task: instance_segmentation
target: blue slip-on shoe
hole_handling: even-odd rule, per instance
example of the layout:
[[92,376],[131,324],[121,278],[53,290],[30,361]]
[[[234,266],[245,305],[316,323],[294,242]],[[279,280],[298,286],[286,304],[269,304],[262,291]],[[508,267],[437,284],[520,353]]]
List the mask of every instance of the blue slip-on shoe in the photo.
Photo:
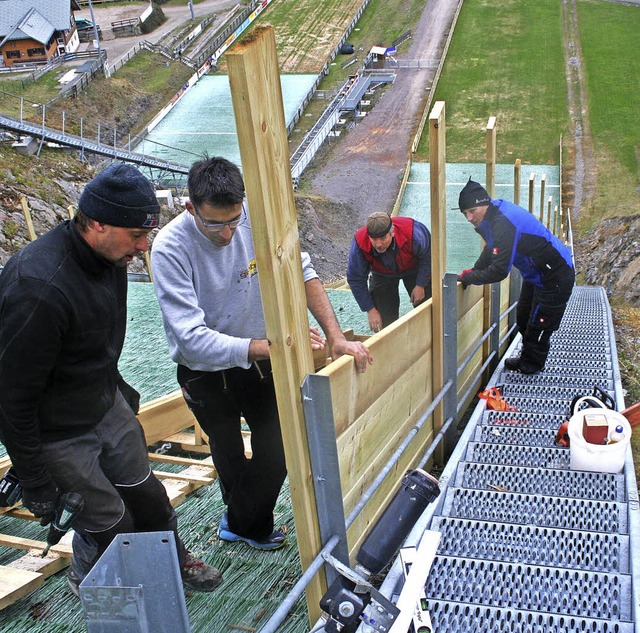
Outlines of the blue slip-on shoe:
[[287,538],[285,534],[278,530],[273,531],[269,536],[263,539],[254,539],[236,534],[230,531],[226,522],[226,515],[221,522],[218,533],[220,539],[227,542],[244,542],[254,548],[262,550],[274,550],[283,546],[286,542]]

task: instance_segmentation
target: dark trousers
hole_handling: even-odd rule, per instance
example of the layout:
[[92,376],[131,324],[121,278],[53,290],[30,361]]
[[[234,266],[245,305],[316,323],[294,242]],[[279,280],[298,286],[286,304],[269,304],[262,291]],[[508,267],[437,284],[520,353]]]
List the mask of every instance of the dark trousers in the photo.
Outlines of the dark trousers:
[[[273,511],[286,474],[285,459],[270,362],[260,361],[247,370],[238,368],[215,372],[195,371],[179,364],[177,375],[186,401],[202,428],[209,437],[212,459],[217,471],[224,501],[228,507],[227,515],[230,531],[250,538],[261,539],[271,534],[274,528]],[[246,459],[240,419],[243,416],[251,432],[252,459]]]
[[146,443],[142,427],[122,395],[118,390],[113,406],[95,427],[79,436],[53,442],[42,443],[42,454],[53,479],[62,491],[80,493],[85,506],[73,525],[74,531],[72,569],[82,579],[118,533],[159,531],[173,531],[175,536],[180,564],[184,562],[186,551],[177,533],[177,517],[163,486],[150,470]]
[[[399,282],[402,281],[409,296],[415,287],[416,283],[416,272],[405,274],[403,277],[397,277],[372,273],[369,280],[369,291],[375,307],[380,312],[383,328],[398,319],[399,315]],[[430,298],[432,293],[431,281],[425,287],[425,301]]]
[[521,365],[535,371],[543,369],[550,349],[550,339],[553,332],[558,330],[575,282],[575,272],[567,266],[566,274],[557,282],[541,288],[527,282],[523,283],[517,306],[517,326],[523,338],[522,355]]

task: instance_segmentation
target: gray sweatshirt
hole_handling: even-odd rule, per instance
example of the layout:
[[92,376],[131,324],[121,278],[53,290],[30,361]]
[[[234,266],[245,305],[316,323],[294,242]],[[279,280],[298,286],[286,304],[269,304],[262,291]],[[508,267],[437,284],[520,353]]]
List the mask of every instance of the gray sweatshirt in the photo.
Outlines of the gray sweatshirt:
[[[248,212],[246,222],[238,227],[229,245],[222,247],[216,246],[200,232],[192,215],[185,210],[163,228],[154,239],[151,258],[155,292],[159,302],[172,360],[193,370],[217,371],[234,367],[249,368],[248,354],[250,339],[267,339],[254,249]],[[302,253],[303,274],[305,282],[318,277],[307,253]]]

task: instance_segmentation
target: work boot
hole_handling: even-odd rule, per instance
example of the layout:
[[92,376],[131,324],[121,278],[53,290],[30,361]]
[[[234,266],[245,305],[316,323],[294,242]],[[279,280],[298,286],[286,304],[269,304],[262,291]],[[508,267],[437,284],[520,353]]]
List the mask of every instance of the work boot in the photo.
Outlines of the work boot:
[[203,592],[211,592],[221,584],[223,579],[221,573],[213,567],[195,558],[191,553],[187,552],[186,559],[181,570],[182,582],[185,587],[194,591]]
[[[520,373],[527,375],[534,375],[538,373],[544,369],[543,367],[536,366],[526,362],[521,362],[519,369]],[[506,361],[505,364],[506,367]]]
[[517,371],[520,369],[522,358],[521,360],[521,355],[518,355],[505,359],[504,363],[504,367],[508,370],[513,371]]
[[70,568],[67,572],[67,584],[69,589],[73,595],[79,598],[80,597],[79,590],[79,586],[83,579],[81,578]]

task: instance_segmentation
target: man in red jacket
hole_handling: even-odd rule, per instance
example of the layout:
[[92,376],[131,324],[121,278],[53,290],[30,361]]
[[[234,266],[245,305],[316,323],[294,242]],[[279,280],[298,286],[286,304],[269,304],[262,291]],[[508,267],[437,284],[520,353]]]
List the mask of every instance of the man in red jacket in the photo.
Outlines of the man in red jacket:
[[361,310],[368,313],[369,326],[374,333],[398,319],[399,314],[399,281],[402,280],[414,307],[431,297],[431,266],[430,233],[425,225],[411,218],[398,216],[391,218],[386,212],[375,212],[368,217],[366,224],[356,232],[350,250],[347,269],[347,281]]

